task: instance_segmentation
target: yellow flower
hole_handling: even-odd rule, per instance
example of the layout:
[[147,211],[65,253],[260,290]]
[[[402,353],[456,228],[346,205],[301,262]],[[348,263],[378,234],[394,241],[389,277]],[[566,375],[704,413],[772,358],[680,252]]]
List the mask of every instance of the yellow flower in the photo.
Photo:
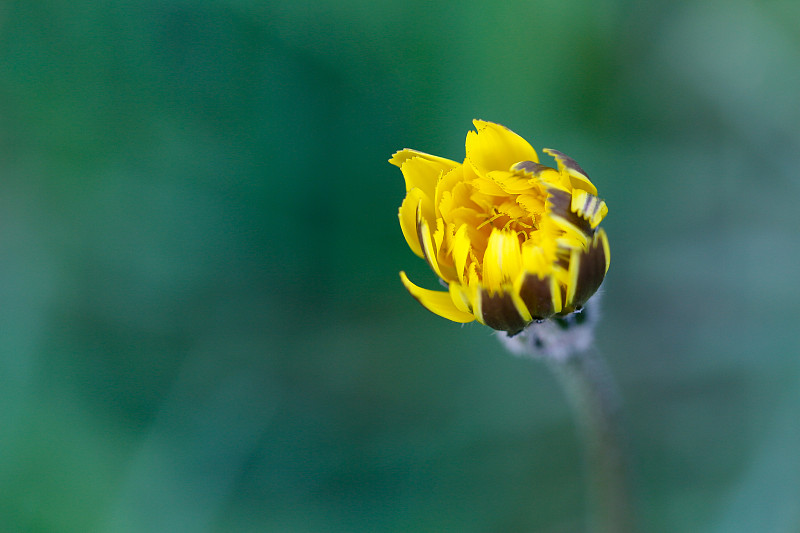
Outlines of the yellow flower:
[[424,289],[411,282],[404,272],[400,273],[403,284],[422,305],[434,313],[450,320],[463,323],[475,320],[513,336],[532,322],[568,314],[581,308],[600,286],[608,269],[610,258],[608,240],[604,230],[597,227],[609,210],[593,184],[575,161],[558,151],[544,149],[556,161],[557,169],[539,164],[537,154],[527,141],[503,126],[486,121],[474,120],[476,131],[469,131],[466,140],[466,157],[463,164],[443,158],[408,149],[397,151],[389,162],[401,168],[406,184],[406,196],[399,210],[400,227],[411,250],[424,259],[448,288],[447,292]]

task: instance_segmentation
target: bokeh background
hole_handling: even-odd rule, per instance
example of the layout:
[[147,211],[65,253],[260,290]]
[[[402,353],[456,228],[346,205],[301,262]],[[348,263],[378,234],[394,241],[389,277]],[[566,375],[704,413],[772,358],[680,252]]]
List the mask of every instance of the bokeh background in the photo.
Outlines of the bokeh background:
[[800,4],[792,0],[426,2],[189,0],[4,2],[0,11],[0,532],[581,532],[585,513],[580,447],[565,399],[546,366],[506,355],[488,327],[459,326],[429,314],[404,292],[397,274],[402,268],[429,288],[437,285],[425,265],[406,248],[395,215],[405,190],[399,171],[385,162],[393,151],[406,146],[458,159],[473,117],[504,123],[540,147],[554,147],[578,159],[611,207],[605,224],[613,251],[598,342],[620,384],[634,457],[640,518],[645,532],[800,532],[800,285],[797,281],[800,178]]

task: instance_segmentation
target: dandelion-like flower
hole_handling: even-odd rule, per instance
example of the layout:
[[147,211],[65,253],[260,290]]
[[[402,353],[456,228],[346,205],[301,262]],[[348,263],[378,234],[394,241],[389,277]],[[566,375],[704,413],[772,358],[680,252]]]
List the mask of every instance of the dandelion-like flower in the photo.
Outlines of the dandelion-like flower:
[[401,169],[406,182],[406,194],[399,211],[401,230],[411,250],[424,259],[449,290],[435,291],[417,286],[401,271],[401,279],[408,291],[425,307],[434,313],[455,322],[465,323],[475,320],[511,335],[517,334],[532,322],[566,315],[579,310],[600,286],[608,269],[610,258],[608,239],[604,230],[598,226],[609,210],[584,171],[573,159],[555,150],[544,149],[555,160],[557,169],[540,164],[536,152],[527,141],[503,126],[490,122],[474,120],[476,131],[469,131],[466,140],[466,156],[463,163],[409,149],[398,151],[389,161]]

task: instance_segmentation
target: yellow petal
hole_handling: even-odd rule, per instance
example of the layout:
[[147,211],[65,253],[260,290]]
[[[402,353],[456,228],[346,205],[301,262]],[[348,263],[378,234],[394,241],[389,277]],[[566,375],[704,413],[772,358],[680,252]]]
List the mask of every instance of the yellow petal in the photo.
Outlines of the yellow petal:
[[480,295],[483,290],[478,272],[478,266],[476,262],[471,262],[468,267],[468,271],[467,275],[468,283],[466,289],[469,301],[471,302],[473,309],[473,313],[479,322],[483,323],[481,311],[481,300]]
[[605,264],[605,272],[606,274],[610,265],[610,249],[608,240],[607,235],[604,229],[600,228],[594,238],[595,242],[594,245],[596,246],[597,241],[601,241],[602,246],[604,250]]
[[395,153],[389,161],[392,164],[398,167],[402,167],[402,164],[409,159],[416,157],[439,164],[443,168],[452,168],[458,165],[458,163],[448,159],[411,149],[404,149]]
[[457,308],[461,311],[474,316],[473,311],[473,302],[471,298],[471,292],[468,287],[456,282],[449,283],[449,291],[451,299]]
[[547,168],[536,176],[539,183],[543,184],[547,188],[552,186],[563,189],[568,192],[572,189],[568,175],[564,172],[560,172],[554,169]]
[[519,239],[516,233],[512,231],[493,229],[488,241],[483,261],[483,285],[491,291],[498,291],[502,286],[511,284],[518,276],[522,267],[522,260]]
[[[547,254],[545,250],[539,243],[530,240],[523,243],[521,248],[522,264],[522,269],[528,273],[535,274],[541,278],[548,274],[551,270],[554,254]],[[548,243],[549,244],[555,241],[550,240]]]
[[[466,210],[475,214],[471,217],[477,217],[478,212],[483,212],[482,208],[472,201],[471,196],[474,192],[471,186],[464,183],[456,183],[451,191],[442,191],[438,205],[437,216],[440,216],[448,222],[455,222],[459,216],[459,212]],[[448,178],[445,175],[440,185]]]
[[497,170],[487,172],[487,177],[495,182],[506,194],[519,194],[531,191],[533,187],[532,178],[528,177],[521,173],[517,173],[506,171]]
[[421,248],[422,254],[432,269],[440,279],[446,279],[439,266],[438,257],[436,244],[428,222],[423,214],[423,209],[421,201],[416,212],[416,230]]
[[434,291],[422,288],[416,285],[410,281],[404,272],[400,272],[402,282],[411,295],[416,299],[427,309],[437,315],[455,322],[464,323],[472,322],[476,316],[458,309],[453,301],[449,292],[438,291]]
[[593,195],[597,195],[597,189],[592,183],[583,169],[573,159],[559,151],[551,149],[542,150],[556,159],[560,171],[568,176],[572,188],[586,191]]
[[466,266],[471,245],[468,233],[468,226],[463,223],[456,232],[453,241],[453,248],[452,255],[457,277],[462,284],[467,284],[466,271]]
[[515,219],[522,219],[529,213],[522,207],[511,197],[509,197],[496,207],[498,213],[501,213]]
[[527,194],[521,194],[514,199],[529,213],[543,213],[545,210],[545,206],[546,194],[538,191]]
[[508,195],[499,184],[494,180],[488,177],[477,177],[472,183],[473,187],[482,194],[492,196],[503,197]]
[[419,189],[411,189],[408,193],[402,203],[398,213],[401,229],[404,237],[411,250],[417,255],[424,258],[424,255],[420,244],[417,229],[417,211],[420,203],[426,201],[426,196],[424,192]]
[[565,232],[565,237],[579,241],[581,246],[585,247],[586,243],[586,237],[591,236],[593,232],[589,221],[581,217],[571,209],[572,203],[572,198],[571,193],[560,190],[550,188],[546,205],[549,215],[549,219]]
[[416,188],[423,190],[430,198],[434,197],[436,185],[443,173],[444,169],[435,163],[418,157],[414,157],[406,160],[401,166],[401,170],[405,180],[406,191]]
[[436,221],[436,229],[433,233],[433,239],[436,252],[437,265],[441,273],[440,277],[445,280],[450,281],[456,278],[451,256],[448,252],[448,248],[451,244],[453,237],[452,233],[448,234],[454,227],[452,224],[445,225],[443,219],[439,218]]
[[467,159],[478,175],[485,175],[488,171],[499,170],[508,171],[512,166],[521,161],[531,161],[538,162],[538,157],[535,151],[527,141],[507,128],[498,124],[479,120],[474,120],[473,122],[477,130],[468,132],[466,142],[466,153]]
[[553,298],[554,312],[557,313],[561,312],[563,308],[562,292],[560,287],[555,276],[551,277],[551,287]]
[[452,208],[455,190],[459,187],[466,187],[463,183],[463,167],[459,165],[443,174],[437,183],[435,189],[435,203],[436,215],[446,217],[448,211]]
[[571,309],[575,296],[578,283],[578,276],[580,269],[580,257],[582,252],[579,248],[572,249],[570,260],[568,275],[568,279],[566,285],[566,295],[564,305],[565,308]]

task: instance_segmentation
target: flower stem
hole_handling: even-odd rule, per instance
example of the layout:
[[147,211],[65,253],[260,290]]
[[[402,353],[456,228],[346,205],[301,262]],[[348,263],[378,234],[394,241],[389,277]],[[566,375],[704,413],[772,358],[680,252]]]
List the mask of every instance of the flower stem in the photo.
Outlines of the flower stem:
[[564,358],[545,357],[559,379],[576,416],[578,425],[584,441],[589,482],[590,530],[595,533],[633,533],[635,529],[632,504],[629,491],[628,468],[620,421],[620,401],[612,378],[600,354],[594,348],[576,353]]

